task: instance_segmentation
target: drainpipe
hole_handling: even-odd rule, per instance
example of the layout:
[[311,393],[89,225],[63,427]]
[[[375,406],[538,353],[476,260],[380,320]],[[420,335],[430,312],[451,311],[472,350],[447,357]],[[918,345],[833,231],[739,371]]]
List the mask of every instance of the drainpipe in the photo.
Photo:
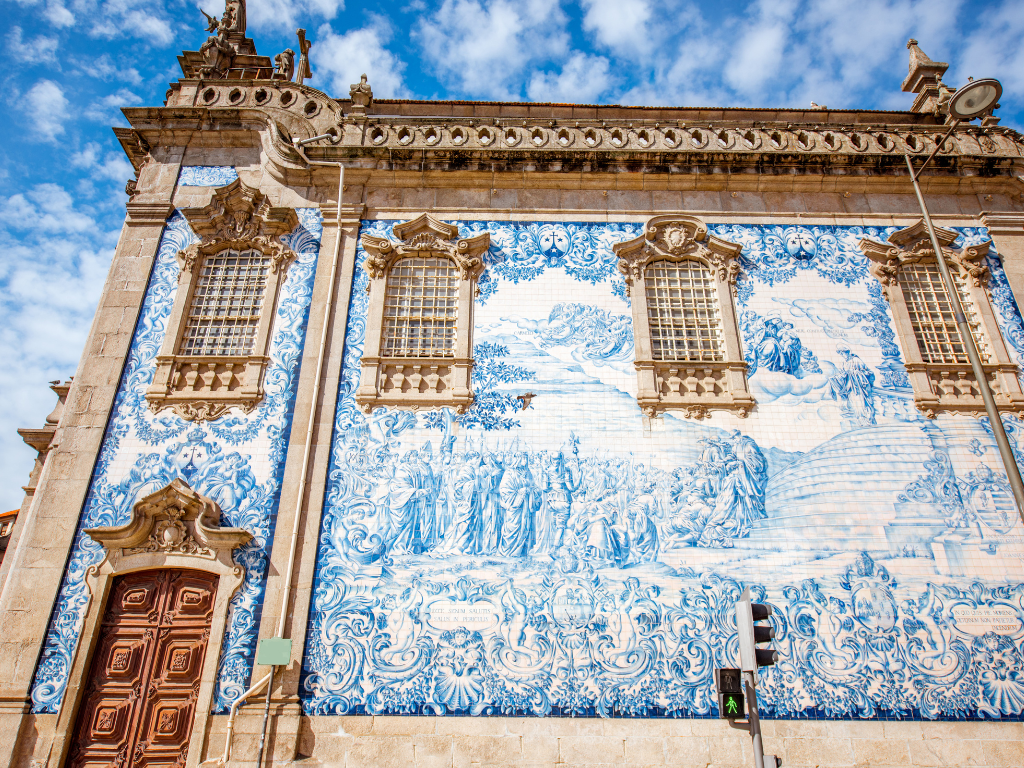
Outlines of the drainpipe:
[[[339,169],[336,215],[338,225],[332,257],[332,262],[317,358],[313,389],[299,477],[299,483],[291,533],[280,617],[275,637],[283,638],[286,632],[288,607],[293,584],[302,509],[314,430],[314,420],[319,396],[330,317],[332,311],[342,235],[340,223],[341,219],[342,193],[344,186],[344,165],[339,162],[314,161],[306,157],[303,147],[308,144],[334,137],[328,134],[318,136],[294,142],[294,147],[308,165],[335,166]],[[240,704],[267,685],[267,695],[256,764],[257,768],[262,765],[273,677],[278,667],[273,666],[268,674],[238,698],[232,705],[226,732],[225,752],[221,758],[206,761],[200,765],[224,766],[230,758],[231,744],[233,736],[234,719]]]
[[[303,146],[322,140],[333,138],[329,133],[307,139],[295,141],[293,146],[308,165],[337,166],[339,173],[336,208],[337,229],[333,251],[331,271],[329,280],[310,407],[295,506],[280,614],[276,637],[285,638],[290,596],[293,586],[296,555],[302,518],[303,504],[314,430],[315,415],[320,393],[321,380],[338,268],[342,235],[341,223],[342,194],[344,186],[344,166],[339,162],[312,161],[305,154]],[[269,715],[272,687],[268,686],[256,764],[256,768],[262,765]],[[274,675],[277,667],[271,667],[270,678]]]

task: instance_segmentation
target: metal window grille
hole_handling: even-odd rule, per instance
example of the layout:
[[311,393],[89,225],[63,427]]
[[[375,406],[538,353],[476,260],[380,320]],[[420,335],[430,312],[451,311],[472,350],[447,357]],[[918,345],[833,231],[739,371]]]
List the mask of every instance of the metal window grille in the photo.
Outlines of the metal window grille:
[[[924,361],[930,363],[944,363],[967,364],[969,360],[960,338],[948,296],[942,281],[938,266],[934,263],[907,264],[899,270],[899,279],[914,332]],[[990,355],[988,345],[980,326],[980,319],[969,292],[959,275],[953,272],[953,276],[964,310],[983,361],[988,362]]]
[[386,288],[384,314],[382,355],[392,357],[453,357],[455,344],[458,294],[460,277],[453,261],[446,258],[405,257],[396,262],[389,271]]
[[244,356],[251,354],[260,316],[270,262],[270,258],[255,250],[237,251],[229,250],[203,258],[190,306],[180,349],[180,355]]
[[678,262],[660,261],[650,264],[645,271],[646,298],[653,356],[657,360],[700,361],[722,361],[721,322],[717,294],[710,270],[698,261],[685,260]]

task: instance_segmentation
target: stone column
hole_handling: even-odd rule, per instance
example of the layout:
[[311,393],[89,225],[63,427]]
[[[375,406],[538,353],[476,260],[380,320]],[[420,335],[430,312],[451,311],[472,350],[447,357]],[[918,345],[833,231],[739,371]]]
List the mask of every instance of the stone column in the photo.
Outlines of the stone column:
[[[352,287],[362,205],[345,205],[339,222],[333,204],[324,205],[324,229],[303,350],[303,357],[285,468],[259,636],[261,640],[275,636],[280,619],[309,418],[315,419],[300,515],[298,543],[284,636],[292,639],[292,661],[286,669],[277,669],[272,696],[272,719],[268,727],[267,746],[275,761],[290,761],[296,754],[300,725],[299,682],[316,559],[338,393],[341,379],[345,338]],[[239,709],[237,733],[232,751],[235,760],[253,760],[261,722],[265,692]],[[332,304],[329,315],[320,388],[313,411],[313,390],[325,315],[325,307],[336,237],[342,238]],[[222,749],[225,718],[219,718],[212,730],[209,749]],[[256,666],[251,678],[255,683],[270,671],[268,667]]]
[[[0,595],[0,753],[0,765],[29,765],[34,757],[46,759],[58,715],[24,716],[30,709],[30,689],[39,654],[47,632],[51,609],[56,599],[104,433],[167,216],[174,210],[170,202],[183,153],[173,150],[148,159],[141,168],[135,195],[127,205],[128,212],[78,368],[26,517],[20,522],[21,532],[16,550],[9,552],[9,576]],[[64,701],[74,698],[67,691]]]

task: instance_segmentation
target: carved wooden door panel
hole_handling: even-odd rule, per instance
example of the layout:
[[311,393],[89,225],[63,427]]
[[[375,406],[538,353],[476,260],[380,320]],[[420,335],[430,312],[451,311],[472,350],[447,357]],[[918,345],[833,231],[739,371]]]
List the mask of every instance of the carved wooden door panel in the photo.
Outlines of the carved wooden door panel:
[[141,572],[118,577],[114,583],[88,679],[88,687],[79,712],[68,765],[77,768],[167,768],[184,766],[209,636],[218,576],[197,571],[168,569]]

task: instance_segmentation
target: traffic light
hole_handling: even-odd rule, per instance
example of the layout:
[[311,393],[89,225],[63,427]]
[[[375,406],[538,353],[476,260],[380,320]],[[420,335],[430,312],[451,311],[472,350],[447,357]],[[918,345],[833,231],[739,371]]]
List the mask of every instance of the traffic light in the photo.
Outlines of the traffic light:
[[746,716],[741,670],[733,668],[720,668],[715,670],[715,680],[718,693],[719,712],[721,718],[730,719],[740,719]]
[[763,604],[751,603],[749,589],[747,587],[735,605],[741,664],[742,671],[756,672],[758,667],[775,665],[778,657],[777,652],[771,649],[757,648],[757,644],[770,642],[775,636],[774,627],[757,623],[766,622],[772,614],[771,606]]

